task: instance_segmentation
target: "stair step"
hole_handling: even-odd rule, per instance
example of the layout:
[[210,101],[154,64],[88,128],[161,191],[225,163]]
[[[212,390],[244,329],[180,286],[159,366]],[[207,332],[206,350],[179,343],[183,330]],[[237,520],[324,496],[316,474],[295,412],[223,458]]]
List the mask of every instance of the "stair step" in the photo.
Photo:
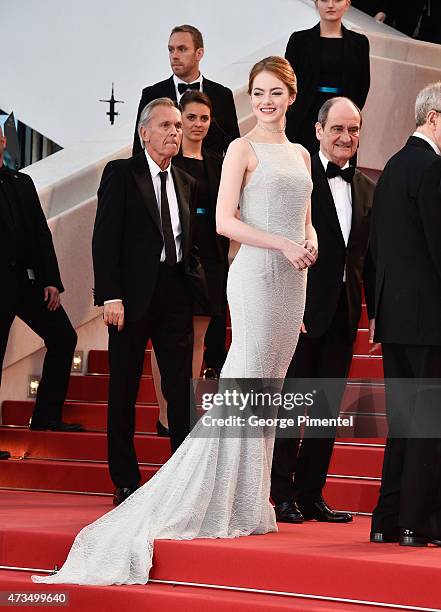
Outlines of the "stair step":
[[[75,376],[70,376],[70,380],[67,393],[67,400],[92,402],[101,401],[106,401],[108,396],[109,375],[95,375]],[[149,376],[142,376],[139,384],[138,403],[156,403],[156,397],[152,378]]]
[[[356,352],[352,362],[349,378],[383,378],[382,362],[381,358],[378,354],[372,355],[364,355],[362,352],[359,356]],[[109,371],[108,362],[108,355],[107,351],[102,350],[94,350],[89,352],[88,365],[88,375],[107,375]],[[151,355],[150,351],[146,351],[143,369],[143,376],[151,376]]]
[[[307,522],[302,525],[279,524],[278,533],[230,539],[197,539],[189,541],[159,540],[155,541],[155,559],[150,578],[156,580],[205,584],[276,592],[308,594],[319,597],[331,597],[382,604],[387,607],[413,606],[440,609],[441,597],[438,587],[439,558],[428,549],[404,549],[394,545],[375,545],[368,543],[370,519],[357,516],[352,524],[341,525]],[[17,561],[28,567],[50,568],[62,564],[74,538],[79,529],[111,508],[111,501],[83,496],[14,493],[0,493],[1,518],[14,512],[13,520],[1,522],[0,565],[16,565]],[[140,587],[110,587],[117,598],[121,588],[148,595],[151,584]],[[333,601],[334,611],[350,610],[342,601]],[[190,600],[187,606],[174,608],[186,612],[193,611]],[[296,598],[284,598],[296,611]],[[81,587],[91,595],[97,590],[93,587]],[[98,591],[105,597],[109,589],[101,586]],[[82,588],[69,585],[67,589],[73,593]],[[46,590],[65,590],[42,585]],[[206,591],[207,602],[212,594],[211,589]],[[125,607],[131,607],[126,599]],[[137,605],[132,609],[144,609]]]
[[[12,459],[2,462],[0,474],[0,487],[15,489],[28,489],[44,491],[81,492],[90,493],[113,493],[114,487],[110,479],[107,464],[82,461]],[[336,477],[329,477],[325,489],[325,497],[332,507],[354,512],[371,512],[377,499],[379,483],[373,480],[368,480]],[[142,482],[147,482],[156,472],[158,467],[141,465]]]
[[[0,428],[0,447],[9,451],[13,457],[37,460],[53,459],[57,460],[94,461],[107,462],[107,438],[105,433],[94,433],[88,432],[78,433],[45,432],[31,431],[24,429]],[[333,474],[356,476],[380,477],[381,473],[383,447],[372,446],[340,445],[335,446],[329,472]],[[150,435],[135,435],[135,444],[138,460],[141,463],[161,465],[167,461],[171,454],[169,439]]]
[[[0,487],[10,488],[44,490],[55,491],[69,491],[93,493],[113,493],[114,487],[109,476],[107,464],[82,461],[77,462],[57,460],[10,459],[2,462],[0,474]],[[140,466],[143,482],[147,481],[157,472],[157,467]]]
[[[13,457],[23,457],[27,459],[60,459],[80,461],[107,461],[107,438],[106,433],[84,432],[67,433],[63,432],[37,431],[31,431],[27,429],[2,427],[0,431],[0,448],[9,450]],[[161,465],[167,461],[171,454],[170,442],[168,437],[159,437],[155,435],[139,435],[135,435],[135,446],[139,462]]]
[[383,379],[384,377],[382,358],[377,356],[354,356],[352,360],[349,376],[350,379]]
[[[67,393],[67,403],[74,402],[83,402],[90,403],[107,401],[109,380],[109,375],[105,374],[71,375]],[[377,379],[382,379],[382,362],[381,358],[368,357],[357,357],[353,359],[350,374],[350,379],[372,379],[372,382],[381,382]],[[157,404],[152,376],[141,376],[137,401],[139,403]],[[366,389],[360,390],[360,397],[370,396],[369,390],[373,387],[365,384]],[[215,381],[206,381],[200,383],[201,390],[212,387]],[[378,394],[382,394],[382,390],[372,392]],[[354,397],[355,392],[353,389],[351,397]]]
[[[77,402],[68,402],[64,404],[63,413],[63,420],[69,423],[81,423],[86,430],[106,430],[107,412],[107,403]],[[20,401],[8,400],[3,402],[2,407],[2,423],[5,425],[24,426],[28,425],[33,411],[34,405],[34,401]],[[156,404],[138,404],[136,407],[136,432],[156,432],[156,423],[158,418],[159,410]]]
[[381,356],[381,345],[377,347],[373,353],[370,353],[372,346],[369,342],[369,329],[359,329],[356,338],[354,345],[354,355],[370,355]]
[[[384,437],[387,433],[387,423],[385,418],[384,393],[384,386],[360,385],[352,383],[347,385],[342,404],[341,415],[345,417],[354,415],[354,431],[340,431],[338,435],[348,437]],[[106,430],[107,412],[107,404],[103,402],[71,402],[66,403],[63,410],[63,419],[67,422],[72,423],[76,422],[81,423],[86,430]],[[34,401],[11,401],[3,401],[2,408],[2,423],[5,425],[24,426],[28,425],[33,411]],[[158,408],[156,404],[137,404],[136,409],[136,432],[156,433],[156,422],[158,418]],[[87,378],[84,384],[89,384],[89,380],[95,377]],[[205,389],[205,380],[203,385]]]
[[369,319],[367,313],[367,309],[366,304],[362,304],[361,313],[361,315],[358,327],[364,329],[368,329],[369,327]]
[[[125,609],[136,610],[159,610],[165,612],[229,612],[233,610],[239,612],[278,612],[366,612],[366,606],[354,604],[342,604],[329,601],[320,601],[303,598],[223,590],[220,589],[151,583],[147,585],[103,586],[96,587],[90,586],[69,585],[67,590],[57,586],[58,591],[69,590],[69,612],[120,612]],[[8,571],[0,571],[0,590],[17,593],[31,591],[45,594],[54,589],[44,584],[35,584],[31,582],[31,572]],[[368,606],[370,612],[384,612],[384,608]]]

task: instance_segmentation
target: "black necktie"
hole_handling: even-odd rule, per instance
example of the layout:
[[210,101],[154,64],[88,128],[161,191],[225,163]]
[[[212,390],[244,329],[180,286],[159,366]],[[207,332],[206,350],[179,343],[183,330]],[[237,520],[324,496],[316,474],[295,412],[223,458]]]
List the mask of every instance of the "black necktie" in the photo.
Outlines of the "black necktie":
[[180,94],[184,94],[186,91],[191,90],[200,90],[200,82],[195,82],[190,84],[184,83],[178,83],[178,90]]
[[355,171],[355,166],[350,166],[344,169],[341,168],[337,165],[332,162],[328,161],[326,172],[327,178],[334,178],[337,176],[341,176],[346,182],[351,183],[353,179]]
[[169,204],[167,195],[166,186],[168,172],[159,172],[161,183],[161,197],[160,199],[161,219],[163,235],[165,251],[165,261],[168,265],[172,266],[177,263],[175,240],[172,228]]

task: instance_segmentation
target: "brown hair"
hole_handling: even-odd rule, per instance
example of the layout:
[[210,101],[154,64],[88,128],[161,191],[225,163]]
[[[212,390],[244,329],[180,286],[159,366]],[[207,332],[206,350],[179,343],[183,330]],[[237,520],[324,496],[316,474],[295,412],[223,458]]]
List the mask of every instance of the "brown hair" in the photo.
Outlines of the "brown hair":
[[179,104],[181,111],[184,111],[187,105],[191,103],[195,103],[202,104],[208,107],[210,111],[210,116],[213,113],[212,104],[210,99],[207,94],[200,91],[194,90],[187,90],[182,96]]
[[196,27],[186,24],[184,24],[179,26],[175,26],[170,33],[170,37],[175,33],[182,33],[182,32],[190,34],[192,38],[195,50],[199,49],[204,47],[203,38],[201,33]]
[[251,70],[249,76],[248,93],[251,95],[252,88],[255,77],[262,72],[266,71],[270,72],[285,84],[288,89],[289,94],[293,95],[297,93],[297,81],[296,76],[290,63],[285,59],[279,56],[270,56],[261,60],[254,65]]

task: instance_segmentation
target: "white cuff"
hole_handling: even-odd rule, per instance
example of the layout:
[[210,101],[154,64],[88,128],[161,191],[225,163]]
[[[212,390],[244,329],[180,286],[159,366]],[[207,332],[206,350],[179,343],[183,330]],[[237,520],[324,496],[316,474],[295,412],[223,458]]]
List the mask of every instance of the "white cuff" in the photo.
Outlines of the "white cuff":
[[104,305],[105,304],[116,302],[122,302],[122,299],[110,299],[112,300],[108,300],[104,301]]

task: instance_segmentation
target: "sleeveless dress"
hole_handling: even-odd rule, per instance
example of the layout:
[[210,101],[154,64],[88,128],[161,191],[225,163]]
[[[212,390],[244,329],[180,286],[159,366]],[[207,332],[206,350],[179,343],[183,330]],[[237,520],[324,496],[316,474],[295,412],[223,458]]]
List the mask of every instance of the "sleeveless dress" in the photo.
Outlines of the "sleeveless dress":
[[[146,584],[152,563],[154,539],[228,538],[277,531],[274,510],[269,500],[271,467],[275,429],[270,427],[261,435],[230,435],[225,427],[212,427],[209,433],[201,433],[202,424],[200,419],[190,434],[166,464],[146,483],[121,504],[78,533],[62,569],[53,576],[32,576],[33,582],[104,585],[115,584]],[[232,343],[221,375],[222,379],[283,379],[295,350],[303,316],[306,290],[306,271],[298,271],[279,251],[242,245],[229,271],[227,291],[232,323]],[[312,182],[297,144],[249,143],[258,158],[258,166],[240,195],[241,220],[253,227],[288,237],[297,242],[303,242],[306,215],[312,189]]]

